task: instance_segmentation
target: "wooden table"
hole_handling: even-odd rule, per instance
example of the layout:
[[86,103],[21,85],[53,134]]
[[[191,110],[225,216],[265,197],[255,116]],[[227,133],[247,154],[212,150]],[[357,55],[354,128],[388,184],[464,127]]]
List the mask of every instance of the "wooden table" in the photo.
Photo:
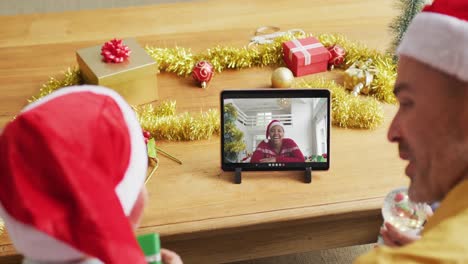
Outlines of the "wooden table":
[[[222,172],[220,168],[220,139],[216,136],[209,140],[186,142],[159,142],[160,147],[183,160],[184,164],[180,165],[161,157],[161,166],[156,175],[148,184],[150,199],[139,233],[160,232],[163,246],[178,251],[187,263],[217,263],[374,242],[381,222],[380,209],[383,198],[390,189],[408,184],[403,172],[404,163],[398,159],[396,146],[386,142],[386,131],[397,106],[384,105],[386,120],[383,126],[374,131],[333,128],[331,148],[333,155],[330,171],[314,173],[312,185],[301,182],[302,172],[285,172],[245,173],[242,185],[232,184],[233,174]],[[282,29],[302,28],[307,32],[335,32],[347,35],[350,39],[362,41],[370,47],[386,50],[391,38],[387,25],[398,13],[393,7],[392,0],[357,0],[351,1],[329,0],[291,0],[287,1],[249,0],[225,1],[207,1],[139,7],[36,15],[0,16],[0,127],[4,126],[25,104],[29,97],[38,93],[40,86],[51,76],[61,76],[61,71],[76,64],[74,51],[80,48],[100,44],[112,38],[136,37],[140,43],[164,47],[191,47],[195,53],[218,44],[240,47],[246,45],[257,27],[268,25],[278,26]],[[164,73],[158,76],[160,99],[177,99],[178,111],[197,112],[211,108],[219,108],[219,92],[224,89],[268,87],[273,67],[240,70],[229,70],[215,76],[208,90],[204,90],[196,87],[191,79]],[[0,237],[0,256],[4,256],[2,263],[7,263],[15,253],[7,234]]]

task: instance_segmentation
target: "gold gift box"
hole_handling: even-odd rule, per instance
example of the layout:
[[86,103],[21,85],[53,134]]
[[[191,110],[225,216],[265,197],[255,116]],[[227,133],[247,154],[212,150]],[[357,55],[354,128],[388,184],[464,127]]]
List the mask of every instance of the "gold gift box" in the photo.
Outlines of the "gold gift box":
[[102,60],[101,49],[101,45],[81,49],[76,52],[77,59],[82,77],[85,83],[104,86],[115,90],[126,99],[129,104],[133,105],[137,105],[151,102],[158,99],[157,78],[158,68],[156,63],[136,41],[135,39],[124,39],[123,43],[128,46],[131,51],[130,56],[123,63],[106,63]]
[[367,95],[369,92],[370,84],[372,80],[372,76],[365,72],[364,70],[352,67],[352,68],[347,69],[344,74],[344,87],[349,90],[353,91],[356,90],[358,94],[359,92]]
[[361,93],[366,95],[369,94],[371,88],[371,84],[374,80],[374,76],[377,72],[377,70],[373,64],[372,60],[370,59],[364,62],[358,61],[352,64],[344,73],[344,87],[347,89],[352,91],[352,94],[357,95]]

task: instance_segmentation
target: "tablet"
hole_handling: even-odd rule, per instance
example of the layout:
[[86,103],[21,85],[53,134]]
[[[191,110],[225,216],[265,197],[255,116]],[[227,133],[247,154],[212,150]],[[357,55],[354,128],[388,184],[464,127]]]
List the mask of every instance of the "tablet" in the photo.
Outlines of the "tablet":
[[221,92],[221,157],[222,169],[226,171],[243,170],[269,171],[274,170],[328,170],[330,165],[330,112],[331,106],[329,90],[317,89],[292,89],[276,90],[266,89],[264,90],[226,90]]

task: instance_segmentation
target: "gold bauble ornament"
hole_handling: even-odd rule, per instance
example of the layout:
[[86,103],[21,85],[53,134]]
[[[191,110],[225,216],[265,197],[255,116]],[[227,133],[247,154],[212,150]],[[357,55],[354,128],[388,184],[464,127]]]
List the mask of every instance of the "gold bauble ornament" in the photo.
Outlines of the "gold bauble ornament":
[[280,67],[273,71],[271,78],[272,86],[274,88],[290,88],[292,85],[294,81],[294,76],[292,72],[288,68],[284,67]]

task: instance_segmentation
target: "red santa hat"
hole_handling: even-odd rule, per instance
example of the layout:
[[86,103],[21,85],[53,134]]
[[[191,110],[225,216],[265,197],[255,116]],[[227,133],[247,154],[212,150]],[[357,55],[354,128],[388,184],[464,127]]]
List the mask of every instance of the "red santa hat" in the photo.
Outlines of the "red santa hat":
[[468,81],[468,50],[467,46],[468,40],[468,1],[464,0],[435,0],[432,4],[425,7],[422,12],[416,15],[407,30],[397,50],[398,55],[405,55],[413,58],[466,82]]
[[55,262],[76,260],[86,256],[95,257],[105,263],[146,263],[144,256],[136,240],[128,217],[143,186],[147,168],[147,154],[141,128],[131,107],[114,91],[96,86],[79,86],[61,89],[29,105],[11,122],[6,126],[0,137],[0,215],[4,220],[10,236],[17,250],[27,258],[38,261]]
[[279,126],[283,128],[283,132],[284,131],[284,127],[283,125],[280,121],[276,120],[272,120],[268,125],[266,131],[266,137],[265,141],[267,144],[270,134],[269,136],[270,129],[274,127],[275,126]]

